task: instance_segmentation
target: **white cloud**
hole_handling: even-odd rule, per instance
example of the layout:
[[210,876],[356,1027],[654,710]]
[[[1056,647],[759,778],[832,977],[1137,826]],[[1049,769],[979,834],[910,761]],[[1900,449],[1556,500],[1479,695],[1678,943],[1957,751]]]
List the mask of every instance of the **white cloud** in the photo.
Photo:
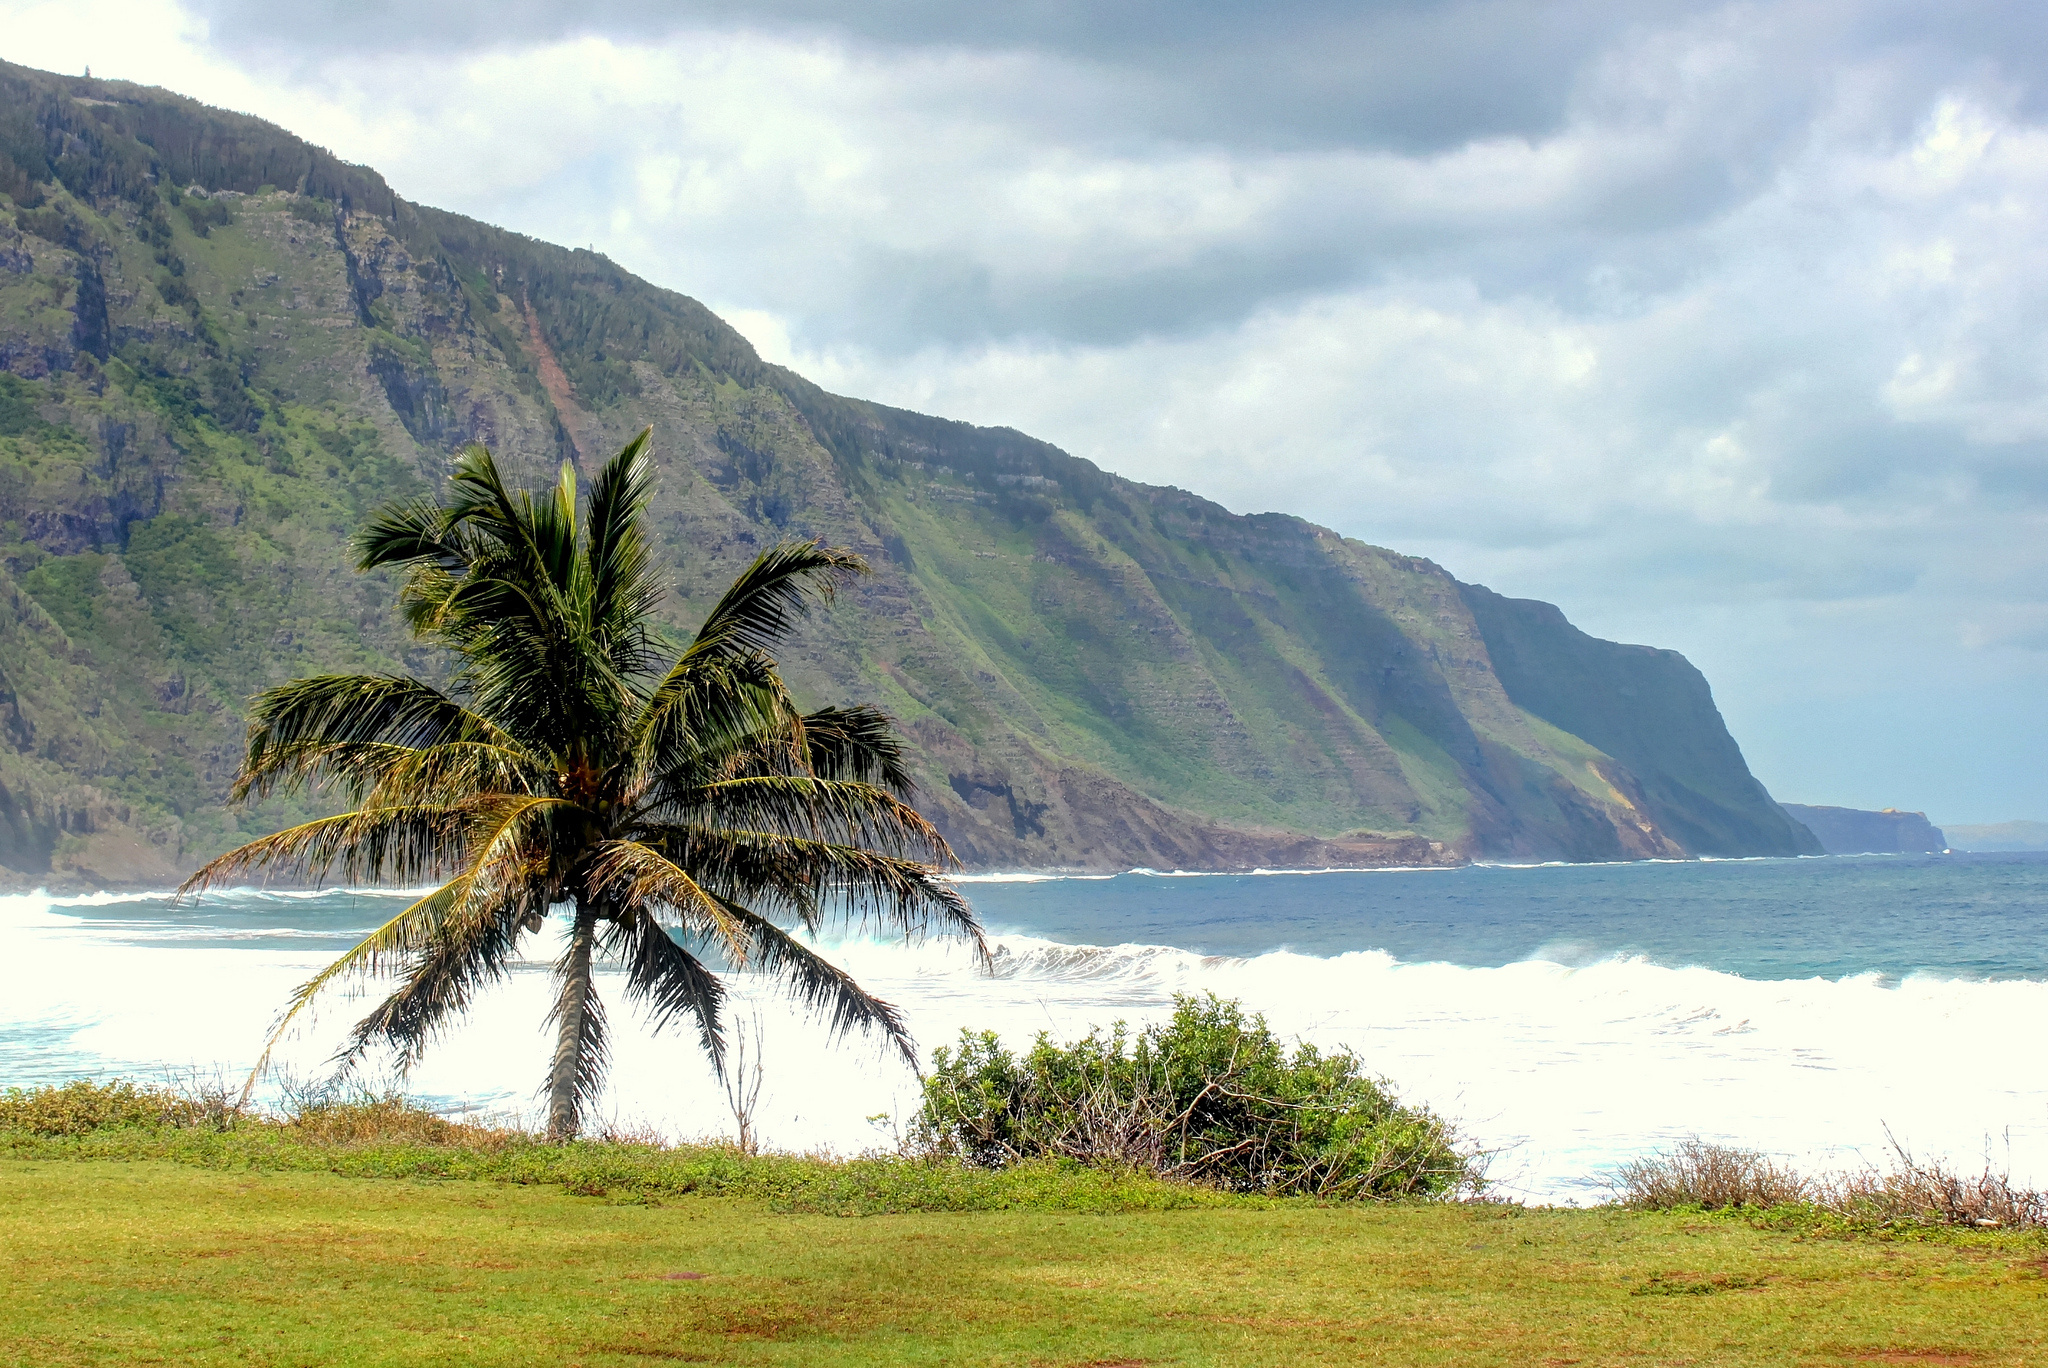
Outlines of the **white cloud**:
[[[648,278],[706,299],[769,355],[838,390],[1035,433],[1130,476],[1191,488],[1241,509],[1279,508],[1440,560],[1460,575],[1559,602],[1587,627],[1683,648],[1707,668],[1764,777],[1797,799],[1941,806],[1952,815],[2048,815],[2048,731],[2029,702],[2047,649],[2048,355],[2037,342],[2048,313],[2048,137],[2022,26],[1985,10],[1983,50],[1952,49],[1887,9],[1852,22],[1827,2],[1646,12],[1584,30],[1537,112],[1454,138],[1345,137],[1326,103],[1289,138],[1265,123],[1201,137],[1165,93],[1172,72],[1060,44],[862,39],[797,23],[533,29],[570,36],[375,52],[311,46],[256,62],[174,7],[123,0],[32,6],[0,0],[10,60],[148,80],[267,117],[385,172],[402,194],[570,244],[592,244]],[[1870,757],[1829,755],[1853,728],[1893,736],[1899,770],[1938,794],[1884,792]],[[1946,696],[1973,710],[1937,732],[1914,724]],[[1342,70],[1344,53],[1301,50],[1302,69]]]

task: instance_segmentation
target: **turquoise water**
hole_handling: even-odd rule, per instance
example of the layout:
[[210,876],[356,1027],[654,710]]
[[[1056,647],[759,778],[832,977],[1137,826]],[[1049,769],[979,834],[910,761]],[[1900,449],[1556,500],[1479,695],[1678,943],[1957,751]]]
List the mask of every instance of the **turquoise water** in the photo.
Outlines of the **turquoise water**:
[[1106,880],[974,884],[973,899],[988,925],[1062,941],[1164,944],[1215,955],[1254,955],[1281,948],[1322,956],[1372,948],[1401,959],[1488,968],[1536,958],[1579,965],[1621,955],[1672,966],[1697,965],[1757,980],[1926,973],[1990,979],[2048,978],[2048,854],[2028,853],[1592,865],[1476,866],[1450,870],[1282,875],[1189,876],[1128,874]]
[[[2048,978],[2048,854],[2021,853],[1592,865],[1472,866],[1459,869],[1240,875],[1129,873],[1109,878],[972,878],[965,888],[989,929],[1074,944],[1168,946],[1205,955],[1252,956],[1283,949],[1318,957],[1375,949],[1402,961],[1495,967],[1536,958],[1576,966],[1625,955],[1672,967],[1694,965],[1754,979],[1930,974],[1987,979]],[[403,905],[405,899],[379,892],[278,893],[243,890],[180,904],[156,894],[126,900],[115,895],[50,908],[113,943],[164,947],[344,950]]]

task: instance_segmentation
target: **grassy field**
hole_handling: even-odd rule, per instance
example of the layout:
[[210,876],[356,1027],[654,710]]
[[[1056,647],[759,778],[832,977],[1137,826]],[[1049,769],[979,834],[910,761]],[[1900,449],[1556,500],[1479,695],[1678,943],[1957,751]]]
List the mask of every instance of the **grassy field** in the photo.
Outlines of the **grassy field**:
[[2048,1248],[2037,1235],[1901,1240],[1820,1237],[1718,1216],[1451,1205],[1330,1208],[1210,1203],[1186,1210],[906,1212],[855,1217],[792,1213],[758,1200],[684,1195],[653,1204],[570,1194],[557,1185],[370,1177],[146,1160],[112,1161],[56,1149],[0,1161],[0,1360],[8,1364],[640,1364],[655,1360],[729,1364],[1249,1365],[1254,1364],[2035,1364],[2048,1360]]

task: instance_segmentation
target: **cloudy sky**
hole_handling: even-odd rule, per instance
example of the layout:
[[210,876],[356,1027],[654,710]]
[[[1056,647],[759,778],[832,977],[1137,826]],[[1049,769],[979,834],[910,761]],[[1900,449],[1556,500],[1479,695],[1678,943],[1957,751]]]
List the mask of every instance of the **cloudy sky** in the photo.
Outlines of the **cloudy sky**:
[[1681,649],[1703,668],[1760,778],[1786,801],[1926,809],[1938,822],[2048,817],[2048,246],[2048,6],[1555,0],[1544,3],[1014,3],[631,0],[260,4],[247,0],[0,0],[0,57],[154,83],[269,118],[385,173],[402,195],[608,255],[721,311],[769,355],[842,392],[1031,432],[1125,475],[1194,489],[1239,510],[1280,509],[1440,562],[1463,578],[1558,603],[1590,632]]

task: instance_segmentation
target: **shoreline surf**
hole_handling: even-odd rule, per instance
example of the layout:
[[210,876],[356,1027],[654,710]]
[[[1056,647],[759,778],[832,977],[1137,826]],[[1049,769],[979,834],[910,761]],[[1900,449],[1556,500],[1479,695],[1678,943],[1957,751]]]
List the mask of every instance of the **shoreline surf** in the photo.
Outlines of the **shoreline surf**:
[[[1824,865],[1790,862],[1645,870],[1479,871],[1462,879],[1108,880],[979,884],[972,895],[994,927],[995,973],[979,976],[957,946],[833,938],[820,948],[905,1013],[923,1051],[983,1028],[1022,1044],[1042,1029],[1064,1039],[1112,1022],[1157,1020],[1178,992],[1213,992],[1264,1013],[1281,1034],[1356,1051],[1405,1096],[1451,1117],[1494,1161],[1507,1192],[1544,1201],[1583,1199],[1587,1181],[1624,1160],[1694,1134],[1834,1169],[1881,1156],[1887,1129],[1920,1151],[1973,1166],[1989,1147],[2021,1177],[2048,1179],[2048,1080],[2014,1070],[1989,1043],[2029,1039],[2048,1016],[2048,974],[2027,971],[2042,947],[2014,943],[2008,961],[1973,971],[1984,941],[2040,924],[2048,871],[2041,862],[1967,868],[1845,863],[1788,884],[1783,870]],[[0,1083],[27,1084],[79,1076],[246,1069],[290,990],[381,919],[402,895],[379,891],[225,893],[175,905],[159,897],[0,898],[0,936],[15,967],[16,990],[0,1013]],[[858,1038],[835,1045],[750,975],[733,975],[734,1013],[764,1023],[768,1072],[760,1128],[771,1146],[856,1152],[887,1141],[915,1105],[916,1077]],[[528,1113],[543,1066],[553,924],[518,968],[405,1084],[431,1104]],[[648,1036],[618,997],[616,973],[600,976],[614,1010],[616,1071],[600,1113],[680,1139],[730,1129],[723,1097],[688,1035]],[[1729,919],[1702,942],[1725,947],[1751,925],[1803,928],[1806,961],[1836,958],[1844,931],[1863,948],[1837,973],[1751,974],[1555,929],[1554,921],[1652,931],[1677,914],[1716,906]],[[281,1059],[298,1078],[315,1076],[347,1027],[374,998],[335,997]],[[1880,913],[1914,879],[1962,911],[1948,917]],[[1927,934],[1927,921],[1947,928],[1917,968],[1879,937]],[[1374,943],[1376,927],[1450,953],[1421,955]]]

